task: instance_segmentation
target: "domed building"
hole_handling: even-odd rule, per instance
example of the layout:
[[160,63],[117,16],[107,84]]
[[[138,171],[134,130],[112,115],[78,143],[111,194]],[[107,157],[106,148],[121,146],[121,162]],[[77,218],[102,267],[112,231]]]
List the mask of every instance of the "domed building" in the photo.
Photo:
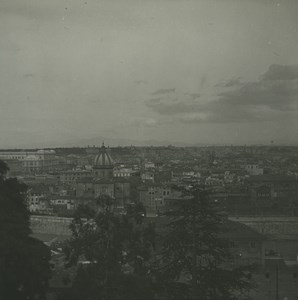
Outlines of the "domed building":
[[92,173],[95,178],[102,178],[109,179],[113,177],[113,160],[109,152],[109,148],[107,149],[103,143],[98,154],[95,158]]
[[116,200],[116,207],[123,207],[130,202],[130,185],[129,181],[123,178],[115,177],[114,178],[113,173],[114,163],[110,152],[110,148],[105,147],[104,142],[99,150],[99,153],[95,156],[94,163],[92,168],[91,177],[82,178],[76,181],[76,197],[81,199],[82,204],[95,204],[94,199],[97,199],[104,195],[108,196]]

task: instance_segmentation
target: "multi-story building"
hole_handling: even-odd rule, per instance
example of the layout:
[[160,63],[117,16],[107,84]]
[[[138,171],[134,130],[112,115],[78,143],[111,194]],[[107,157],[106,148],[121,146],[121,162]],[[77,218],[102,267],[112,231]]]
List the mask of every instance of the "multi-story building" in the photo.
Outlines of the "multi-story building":
[[272,212],[273,209],[277,211],[275,212],[282,213],[290,210],[293,214],[298,212],[298,180],[295,176],[273,175],[261,175],[257,176],[252,176],[248,178],[247,183],[249,193],[251,201],[255,204],[256,210],[263,213],[266,211]]
[[23,160],[29,155],[34,154],[37,152],[35,151],[0,151],[0,159],[3,160]]
[[145,170],[147,171],[142,171],[141,174],[141,178],[143,182],[149,181],[150,182],[154,183],[155,179],[155,175],[153,171],[151,171]]
[[155,167],[155,163],[151,162],[147,161],[149,162],[145,162],[144,167],[146,169],[154,169]]
[[262,169],[258,164],[249,164],[245,166],[245,168],[246,172],[250,175],[263,175],[264,173],[263,167]]
[[91,175],[91,171],[87,170],[68,170],[59,174],[59,180],[61,184],[70,185],[75,185],[77,181],[83,178],[87,177]]
[[52,199],[50,200],[50,204],[53,208],[66,210],[74,210],[76,206],[76,204],[74,198],[64,197],[57,197],[59,198]]
[[113,176],[116,177],[122,177],[126,178],[128,177],[135,176],[137,173],[137,171],[127,168],[115,168],[113,171]]
[[51,213],[52,210],[51,210],[47,196],[47,192],[43,189],[35,188],[34,189],[30,188],[27,194],[27,202],[28,208],[31,213],[39,213],[46,214]]
[[165,199],[165,198],[170,196],[172,194],[172,190],[170,186],[165,184],[148,184],[141,187],[140,186],[139,193],[139,199],[143,204],[147,210],[153,211],[157,212],[163,210],[166,204]]
[[244,224],[237,222],[226,220],[223,224],[223,232],[220,236],[229,242],[231,250],[233,265],[253,265],[251,264],[262,265],[264,262],[264,250],[263,243],[265,240],[265,236],[262,234]]
[[[25,172],[29,172],[33,173],[46,171],[53,170],[58,166],[59,162],[57,158],[54,150],[39,150],[35,151],[4,151],[0,152],[0,159],[8,161],[12,160],[13,161],[22,161],[22,167]],[[10,163],[7,164],[10,165]]]

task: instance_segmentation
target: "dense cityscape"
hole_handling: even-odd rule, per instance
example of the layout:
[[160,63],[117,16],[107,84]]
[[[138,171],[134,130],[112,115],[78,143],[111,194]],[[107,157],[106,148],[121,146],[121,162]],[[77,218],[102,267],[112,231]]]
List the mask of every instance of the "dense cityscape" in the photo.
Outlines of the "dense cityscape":
[[[47,292],[47,299],[56,299],[72,286],[75,274],[74,267],[70,269],[65,268],[66,259],[63,247],[72,234],[70,225],[80,207],[88,207],[97,212],[104,197],[113,198],[113,212],[117,215],[126,215],[140,207],[141,218],[155,224],[158,232],[164,221],[167,214],[173,210],[175,203],[184,201],[185,196],[181,191],[190,189],[196,186],[208,191],[210,200],[229,222],[224,237],[229,240],[233,258],[230,262],[231,266],[256,265],[255,269],[250,274],[258,286],[249,290],[247,299],[272,299],[276,293],[289,297],[297,295],[298,291],[297,279],[298,269],[297,254],[298,240],[297,236],[298,228],[298,160],[297,147],[271,145],[267,146],[228,146],[180,147],[171,146],[163,147],[110,147],[102,142],[102,146],[90,146],[83,148],[71,148],[11,150],[0,150],[0,158],[9,168],[7,178],[16,178],[27,186],[26,197],[26,204],[31,216],[31,224],[32,236],[44,242],[51,250],[52,273]],[[77,266],[84,263],[82,256]]]
[[178,193],[171,189],[172,185],[185,186],[195,184],[203,185],[212,189],[212,196],[231,216],[274,215],[297,216],[297,198],[298,162],[297,147],[282,146],[234,146],[181,148],[172,146],[164,147],[121,147],[109,148],[104,145],[81,148],[67,148],[40,150],[20,150],[0,151],[0,159],[7,163],[10,169],[9,176],[14,176],[29,187],[29,208],[31,213],[38,214],[61,216],[69,216],[78,205],[90,201],[104,193],[116,199],[118,207],[124,209],[129,203],[142,202],[149,214],[154,216],[167,209],[172,198]]

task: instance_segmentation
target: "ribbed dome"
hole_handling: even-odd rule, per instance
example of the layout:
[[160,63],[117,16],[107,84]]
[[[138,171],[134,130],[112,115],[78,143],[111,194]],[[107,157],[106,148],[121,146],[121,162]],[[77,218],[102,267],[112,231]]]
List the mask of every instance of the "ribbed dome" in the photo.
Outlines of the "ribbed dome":
[[106,146],[105,148],[104,144],[103,144],[98,155],[95,157],[94,164],[94,168],[108,168],[113,167],[113,160],[111,156],[108,152]]

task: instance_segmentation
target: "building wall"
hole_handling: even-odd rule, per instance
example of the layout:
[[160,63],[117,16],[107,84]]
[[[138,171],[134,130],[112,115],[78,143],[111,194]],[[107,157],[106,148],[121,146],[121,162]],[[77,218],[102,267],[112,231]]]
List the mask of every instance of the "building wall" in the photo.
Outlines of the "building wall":
[[234,264],[239,265],[257,264],[260,265],[263,263],[264,252],[263,247],[263,242],[262,240],[250,239],[244,239],[238,238],[232,240],[231,251],[233,255]]
[[67,210],[74,210],[76,205],[75,204],[75,200],[73,199],[66,199],[60,198],[58,199],[51,199],[50,202],[51,206],[56,207],[54,208],[59,209],[59,207],[62,207],[66,209]]
[[131,169],[123,168],[119,169],[114,169],[113,172],[113,176],[116,177],[129,177],[133,176],[136,172]]
[[50,211],[49,204],[49,203],[45,198],[44,196],[36,195],[29,195],[28,198],[28,205],[29,211],[35,213],[33,212],[45,213]]
[[75,170],[73,171],[67,171],[59,174],[59,179],[60,183],[64,184],[73,185],[75,184],[77,180],[81,179],[90,175],[90,172],[85,170]]
[[8,151],[0,152],[0,160],[12,160],[21,161],[23,170],[27,172],[37,172],[51,170],[55,169],[59,162],[55,155],[55,150],[39,150],[35,151]]
[[145,190],[143,190],[139,191],[139,198],[140,200],[147,209],[154,210],[159,211],[157,210],[163,209],[163,208],[166,204],[165,198],[170,196],[172,192],[170,187],[164,186],[150,186]]
[[108,179],[113,178],[113,169],[112,167],[110,168],[93,168],[92,173],[95,178],[103,178]]
[[97,198],[102,195],[106,195],[115,199],[116,203],[116,206],[124,207],[128,203],[131,201],[130,198],[131,197],[130,192],[130,183],[127,181],[120,180],[115,179],[111,180],[100,180],[93,182],[93,180],[91,177],[90,182],[82,182],[78,181],[76,185],[76,197],[86,197]]
[[79,197],[94,197],[95,192],[94,189],[93,182],[78,182],[76,186],[76,196]]
[[283,300],[298,300],[298,276],[297,278],[298,269],[297,265],[290,267],[284,266],[281,265],[277,268],[273,265],[269,267],[265,267],[259,270],[252,278],[256,284],[255,288],[251,290],[250,294],[253,300],[277,300],[275,299]]
[[284,237],[280,236],[282,237],[272,238],[268,238],[268,239],[264,241],[263,245],[265,253],[265,254],[269,255],[273,250],[273,253],[279,254],[282,257],[287,261],[297,261],[298,257],[298,239],[294,237]]
[[130,195],[131,197],[130,190],[130,183],[128,182],[115,182],[114,187],[114,195],[116,200],[117,206],[119,206],[123,207],[130,202]]
[[1,151],[0,154],[0,159],[3,160],[7,159],[10,160],[14,159],[15,160],[22,160],[27,156],[35,152],[29,151],[31,152],[25,151]]
[[248,174],[253,175],[263,175],[264,171],[263,168],[260,168],[259,165],[255,164],[245,165],[245,170],[246,170]]
[[95,183],[94,186],[94,197],[97,198],[103,195],[106,195],[110,197],[114,198],[114,184],[112,183]]

